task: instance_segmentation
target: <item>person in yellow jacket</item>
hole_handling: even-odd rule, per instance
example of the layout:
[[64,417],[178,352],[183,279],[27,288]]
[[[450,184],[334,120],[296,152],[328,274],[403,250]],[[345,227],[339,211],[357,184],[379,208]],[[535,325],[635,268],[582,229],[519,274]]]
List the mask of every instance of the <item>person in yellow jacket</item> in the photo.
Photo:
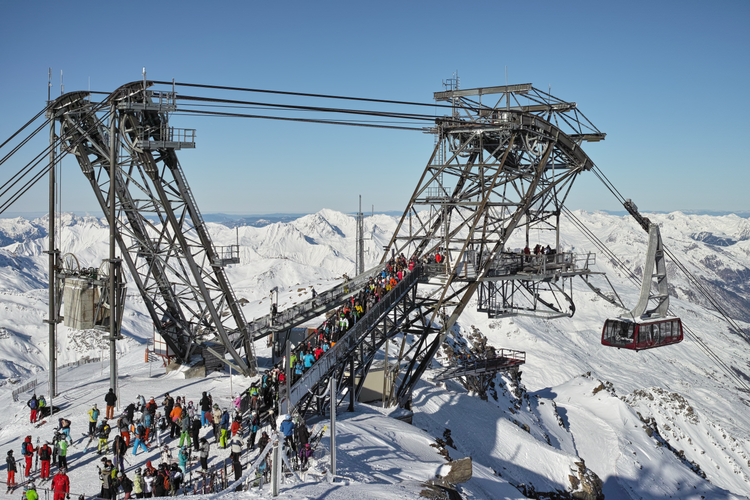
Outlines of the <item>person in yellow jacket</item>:
[[24,493],[26,500],[38,500],[39,496],[36,490],[34,482],[33,481],[24,487],[25,490]]
[[95,403],[88,413],[89,419],[89,436],[93,436],[96,430],[97,425],[98,417],[100,413]]

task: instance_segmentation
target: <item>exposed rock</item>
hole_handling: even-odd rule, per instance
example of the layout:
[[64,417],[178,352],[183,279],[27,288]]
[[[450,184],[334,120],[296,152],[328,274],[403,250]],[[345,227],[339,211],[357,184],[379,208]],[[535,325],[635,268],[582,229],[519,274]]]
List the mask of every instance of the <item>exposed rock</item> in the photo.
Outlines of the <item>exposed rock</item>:
[[449,484],[458,484],[466,482],[471,479],[473,471],[472,460],[469,456],[466,458],[454,460],[450,464],[450,470],[444,478]]

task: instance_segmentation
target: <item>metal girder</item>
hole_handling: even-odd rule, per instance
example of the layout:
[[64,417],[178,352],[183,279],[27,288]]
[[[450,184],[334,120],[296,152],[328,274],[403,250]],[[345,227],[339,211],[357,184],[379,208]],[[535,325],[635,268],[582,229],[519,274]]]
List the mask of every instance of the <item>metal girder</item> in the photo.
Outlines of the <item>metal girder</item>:
[[[569,294],[565,292],[565,280],[589,271],[572,265],[550,266],[545,274],[504,276],[505,254],[518,251],[509,247],[511,237],[517,229],[525,229],[527,246],[530,229],[541,229],[552,233],[554,250],[559,250],[559,214],[576,177],[595,165],[580,147],[583,133],[599,139],[604,137],[572,104],[559,100],[528,85],[462,90],[452,89],[435,95],[436,100],[450,100],[455,108],[451,116],[436,120],[436,146],[381,261],[393,253],[435,262],[435,253],[443,256],[441,264],[430,264],[440,269],[441,279],[430,281],[441,288],[425,322],[429,329],[416,343],[415,352],[401,378],[397,396],[401,405],[407,404],[413,388],[477,290],[481,288],[480,309],[492,314],[525,313],[552,316],[572,314],[575,309]],[[466,98],[501,93],[505,106],[483,104]],[[515,294],[530,294],[534,299],[522,308],[509,306]],[[518,99],[519,95],[532,100],[524,106]],[[539,296],[541,288],[548,289],[548,296]],[[502,295],[488,297],[488,291]]]
[[[178,147],[192,147],[195,143],[180,144],[169,125],[167,112],[174,109],[174,94],[149,92],[149,82],[136,82],[122,87],[109,96],[107,102],[116,102],[116,115],[103,116],[83,92],[63,96],[53,104],[56,119],[61,123],[60,135],[73,150],[83,172],[89,180],[103,211],[108,212],[109,169],[110,157],[107,151],[110,132],[103,124],[107,120],[116,120],[117,161],[115,178],[117,242],[127,267],[142,296],[156,329],[177,357],[184,362],[188,361],[195,345],[218,340],[232,357],[232,365],[246,375],[254,374],[257,369],[252,340],[247,331],[245,319],[222,266],[216,263],[222,261],[214,246],[175,153]],[[191,139],[195,134],[179,133],[179,140]]]

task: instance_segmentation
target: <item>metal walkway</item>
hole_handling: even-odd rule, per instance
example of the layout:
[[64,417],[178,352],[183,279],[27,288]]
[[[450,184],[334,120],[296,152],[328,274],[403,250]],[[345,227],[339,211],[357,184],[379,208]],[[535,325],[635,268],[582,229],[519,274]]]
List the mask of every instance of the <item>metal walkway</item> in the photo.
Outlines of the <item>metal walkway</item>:
[[[364,375],[381,345],[398,330],[413,309],[416,287],[422,276],[421,267],[416,267],[413,271],[409,272],[400,283],[378,302],[323,355],[291,386],[290,395],[281,402],[281,411],[287,413],[292,408],[300,408],[303,414],[319,391],[327,383],[329,378],[335,374],[343,387],[351,386],[353,376]],[[399,306],[404,306],[400,312],[389,318],[389,313]],[[369,279],[370,272],[360,276],[366,283]],[[364,380],[364,376],[360,376],[359,386]]]
[[485,374],[490,374],[508,370],[521,365],[525,363],[525,352],[507,349],[501,349],[496,358],[478,360],[449,367],[438,372],[433,378],[434,382],[466,376],[475,376]]
[[381,273],[386,265],[379,265],[352,279],[319,294],[314,298],[308,299],[294,306],[279,312],[273,317],[269,314],[261,317],[248,323],[246,330],[253,338],[253,340],[258,340],[274,333],[288,330],[322,315],[326,312],[343,304],[353,296],[357,294],[368,285],[370,279]]

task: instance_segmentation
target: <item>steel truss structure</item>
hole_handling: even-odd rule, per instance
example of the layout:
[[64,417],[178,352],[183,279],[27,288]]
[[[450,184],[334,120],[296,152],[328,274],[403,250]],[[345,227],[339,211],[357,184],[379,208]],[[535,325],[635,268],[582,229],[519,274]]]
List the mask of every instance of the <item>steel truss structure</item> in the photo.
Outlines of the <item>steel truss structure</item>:
[[[382,346],[394,340],[397,345],[393,368],[397,373],[392,396],[403,406],[409,406],[411,392],[471,299],[479,292],[478,309],[491,315],[534,314],[550,317],[574,314],[572,295],[564,289],[573,276],[586,276],[595,257],[591,254],[580,256],[559,251],[559,214],[577,176],[595,165],[579,146],[584,141],[599,141],[606,137],[578,111],[575,103],[563,102],[526,84],[465,90],[453,89],[435,94],[436,100],[452,102],[452,115],[436,120],[436,146],[378,267],[353,280],[347,294],[356,294],[366,281],[363,277],[378,272],[392,255],[418,258],[420,265],[370,311],[366,314],[292,386],[282,405],[282,412],[296,407],[303,413],[326,404],[328,379],[333,376],[344,389],[337,392],[338,402],[358,396],[373,360],[383,357]],[[536,228],[551,230],[555,237],[555,251],[542,255],[526,255],[509,249],[511,235],[518,229],[525,230],[527,246],[530,230]],[[340,299],[321,304],[321,297],[296,305],[298,311],[331,309]],[[507,363],[489,363],[482,367],[482,378],[508,368]],[[500,96],[494,105],[481,104],[482,96]],[[271,318],[257,320],[269,334]],[[295,320],[284,322],[284,329],[294,326]],[[520,104],[521,97],[532,103]],[[435,254],[443,256],[438,264]]]
[[[436,146],[388,246],[383,261],[393,254],[426,259],[434,269],[429,285],[440,287],[433,307],[427,311],[429,330],[420,335],[413,356],[399,376],[398,399],[403,404],[461,314],[479,290],[478,309],[495,317],[517,314],[533,314],[551,317],[574,314],[572,295],[564,287],[571,277],[588,274],[594,256],[579,257],[559,250],[559,216],[576,176],[595,166],[580,146],[583,141],[599,141],[606,137],[577,110],[576,104],[562,101],[527,84],[461,90],[455,87],[434,94],[435,100],[452,103],[453,115],[436,120]],[[528,255],[510,248],[513,231],[524,230],[527,248],[531,229],[551,230],[554,235],[554,246],[548,254]]]
[[[214,246],[176,155],[176,150],[196,147],[194,130],[178,129],[169,126],[169,113],[176,109],[174,92],[150,91],[151,82],[142,81],[124,85],[101,103],[90,102],[88,92],[76,92],[63,95],[52,103],[50,112],[59,125],[58,135],[66,148],[74,154],[82,171],[91,184],[103,212],[109,213],[108,193],[111,181],[115,182],[116,241],[132,280],[140,291],[155,327],[180,362],[189,362],[191,355],[207,350],[246,375],[253,375],[257,369],[252,340],[243,313],[226,276],[224,265],[238,262],[238,249]],[[116,168],[116,177],[112,180],[109,175],[112,162]],[[225,360],[224,352],[230,354],[232,361]]]

